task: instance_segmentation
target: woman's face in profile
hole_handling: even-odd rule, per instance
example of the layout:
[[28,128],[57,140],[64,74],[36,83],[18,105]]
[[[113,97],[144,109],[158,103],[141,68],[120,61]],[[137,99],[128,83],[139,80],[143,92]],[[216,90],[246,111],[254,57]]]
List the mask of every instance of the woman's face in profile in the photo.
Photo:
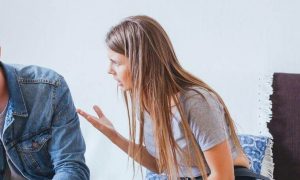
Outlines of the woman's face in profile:
[[130,77],[130,71],[129,62],[128,58],[123,55],[116,52],[110,49],[108,49],[108,57],[110,61],[109,70],[108,68],[108,73],[112,75],[113,77],[117,82],[119,87],[124,91],[128,90],[132,88],[132,83]]

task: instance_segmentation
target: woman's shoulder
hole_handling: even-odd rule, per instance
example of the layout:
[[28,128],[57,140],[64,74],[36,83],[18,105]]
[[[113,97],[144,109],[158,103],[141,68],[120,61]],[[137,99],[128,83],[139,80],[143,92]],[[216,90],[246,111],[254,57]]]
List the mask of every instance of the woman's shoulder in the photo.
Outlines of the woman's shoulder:
[[202,87],[198,86],[191,86],[193,87],[186,88],[180,95],[180,100],[184,106],[186,108],[190,108],[193,106],[200,108],[205,106],[206,107],[215,107],[222,110],[223,108],[222,104],[219,101],[216,95],[208,90]]
[[202,87],[198,86],[194,86],[184,89],[180,94],[180,100],[185,101],[203,101],[210,99],[216,99],[215,95],[214,95],[206,89]]

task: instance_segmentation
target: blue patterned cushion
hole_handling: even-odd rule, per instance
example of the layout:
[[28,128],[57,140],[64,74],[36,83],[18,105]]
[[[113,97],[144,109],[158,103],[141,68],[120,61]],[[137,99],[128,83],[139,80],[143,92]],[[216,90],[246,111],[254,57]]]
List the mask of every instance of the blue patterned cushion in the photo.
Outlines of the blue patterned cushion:
[[261,170],[262,163],[265,153],[265,151],[267,147],[268,139],[270,138],[263,136],[243,135],[239,135],[239,139],[242,147],[245,153],[250,161],[251,166],[251,170],[256,173],[260,174]]
[[[254,172],[258,174],[260,174],[263,160],[269,139],[269,138],[264,136],[244,135],[239,135],[238,137],[240,141],[242,147],[245,153],[250,161],[251,165],[250,169]],[[146,180],[167,180],[167,176],[163,175],[159,175],[155,173],[148,170],[147,169],[146,176]]]
[[146,175],[146,180],[168,180],[168,179],[166,175],[161,175],[160,173],[160,175],[153,172],[149,170],[147,170]]

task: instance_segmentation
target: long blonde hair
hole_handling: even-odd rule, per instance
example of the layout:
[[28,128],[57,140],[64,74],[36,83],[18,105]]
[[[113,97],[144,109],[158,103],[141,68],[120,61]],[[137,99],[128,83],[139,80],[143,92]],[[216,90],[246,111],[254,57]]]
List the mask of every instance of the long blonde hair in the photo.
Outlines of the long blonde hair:
[[[207,173],[204,156],[195,139],[188,123],[187,117],[177,95],[190,87],[195,86],[202,87],[211,93],[215,94],[217,98],[224,108],[226,121],[230,129],[230,135],[238,149],[241,150],[232,119],[225,104],[220,96],[210,87],[204,82],[183,69],[176,56],[169,37],[159,23],[153,19],[147,16],[132,16],[125,19],[115,26],[111,28],[106,37],[106,44],[111,50],[124,55],[129,59],[130,65],[132,87],[133,88],[123,93],[128,111],[130,139],[136,143],[136,119],[140,120],[139,129],[138,150],[134,146],[130,146],[130,151],[141,156],[140,150],[142,149],[144,137],[144,113],[148,112],[151,116],[154,133],[154,138],[158,155],[157,162],[159,172],[165,172],[170,179],[177,179],[179,175],[178,169],[179,165],[176,155],[177,152],[184,157],[187,166],[191,167],[193,162],[197,166],[200,171],[203,178],[207,180]],[[172,98],[177,107],[181,117],[184,134],[189,150],[184,152],[178,146],[173,136],[171,122],[171,102]],[[131,105],[129,108],[129,100]],[[191,152],[195,153],[192,156]]]

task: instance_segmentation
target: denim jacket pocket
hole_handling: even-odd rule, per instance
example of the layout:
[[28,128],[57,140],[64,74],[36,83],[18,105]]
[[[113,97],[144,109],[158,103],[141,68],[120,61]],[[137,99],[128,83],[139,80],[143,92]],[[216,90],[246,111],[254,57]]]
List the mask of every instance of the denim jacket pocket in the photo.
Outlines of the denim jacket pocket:
[[50,156],[48,152],[48,143],[51,138],[51,134],[47,132],[48,133],[41,133],[37,135],[31,137],[17,144],[17,149],[18,153],[20,156],[25,168],[27,172],[34,174],[36,174],[46,176],[52,174],[52,167],[51,160]]
[[40,151],[51,137],[51,135],[47,133],[44,134],[38,135],[37,135],[27,140],[23,141],[18,144],[18,151],[21,152],[27,153],[36,152]]

